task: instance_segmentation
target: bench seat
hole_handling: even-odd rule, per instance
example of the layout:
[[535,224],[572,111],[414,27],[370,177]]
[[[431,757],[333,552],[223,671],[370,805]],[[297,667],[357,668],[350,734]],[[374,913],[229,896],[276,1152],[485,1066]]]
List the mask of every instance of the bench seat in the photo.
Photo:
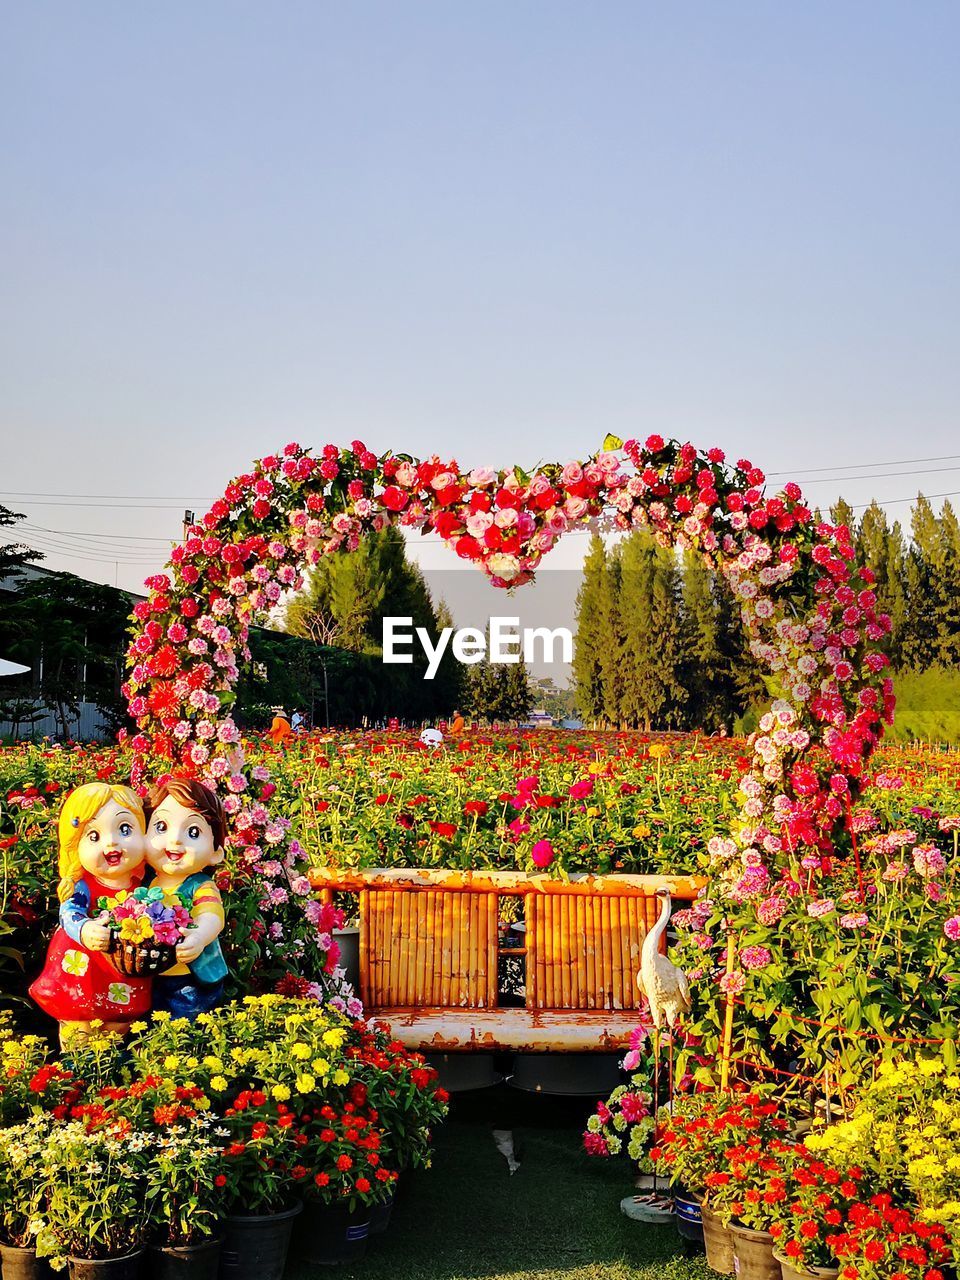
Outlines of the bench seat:
[[522,1052],[563,1052],[616,1051],[626,1049],[639,1019],[637,1010],[534,1010],[523,1008],[457,1009],[438,1007],[379,1008],[369,1012],[372,1019],[388,1023],[394,1037],[410,1049],[427,1053],[517,1051]]

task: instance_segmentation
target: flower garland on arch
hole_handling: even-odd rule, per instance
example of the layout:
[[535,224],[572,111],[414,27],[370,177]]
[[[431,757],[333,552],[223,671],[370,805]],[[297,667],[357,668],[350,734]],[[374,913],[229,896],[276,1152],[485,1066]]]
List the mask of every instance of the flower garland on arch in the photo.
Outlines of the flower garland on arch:
[[[477,468],[463,474],[455,461],[373,453],[357,440],[347,449],[328,443],[317,456],[293,443],[238,476],[173,551],[166,571],[147,579],[150,596],[137,604],[124,693],[136,723],[134,785],[142,785],[153,757],[166,769],[195,775],[221,792],[232,824],[231,841],[249,875],[262,877],[261,908],[265,916],[297,899],[328,973],[338,958],[331,934],[336,914],[310,897],[306,855],[268,806],[273,787],[266,768],[245,769],[238,728],[229,713],[252,622],[302,583],[302,571],[326,555],[356,548],[365,535],[390,523],[437,534],[460,557],[474,563],[495,586],[511,589],[526,583],[563,534],[590,521],[610,531],[649,527],[660,543],[694,548],[730,582],[753,650],[778,693],[752,740],[752,765],[739,781],[739,812],[728,837],[711,839],[708,854],[728,896],[739,903],[759,902],[792,863],[815,875],[846,842],[846,817],[895,702],[882,644],[891,620],[877,611],[871,571],[857,567],[849,529],[816,520],[794,483],[768,496],[763,472],[744,459],[729,466],[722,451],[650,436],[643,444],[607,437],[603,449],[583,462],[540,464],[534,470]],[[283,936],[275,921],[261,925],[267,943]]]

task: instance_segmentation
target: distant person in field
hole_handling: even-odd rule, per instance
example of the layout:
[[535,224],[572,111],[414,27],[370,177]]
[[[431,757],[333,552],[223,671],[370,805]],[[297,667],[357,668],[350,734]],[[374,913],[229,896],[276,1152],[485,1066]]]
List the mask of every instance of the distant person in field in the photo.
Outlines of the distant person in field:
[[282,707],[273,707],[273,720],[267,735],[276,747],[282,749],[286,747],[293,738],[293,732],[285,711]]
[[305,721],[303,713],[299,710],[295,710],[292,716],[291,725],[293,733],[299,733],[303,731],[305,727]]
[[449,727],[448,732],[452,738],[457,739],[463,735],[465,728],[465,723],[464,718],[458,710],[454,712],[454,717]]

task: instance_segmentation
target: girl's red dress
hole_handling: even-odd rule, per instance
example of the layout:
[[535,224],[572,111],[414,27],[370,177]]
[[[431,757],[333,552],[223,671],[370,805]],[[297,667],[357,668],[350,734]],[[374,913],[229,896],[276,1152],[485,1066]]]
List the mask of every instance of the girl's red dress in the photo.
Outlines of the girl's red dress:
[[[87,1021],[99,1019],[105,1022],[127,1022],[140,1017],[149,1011],[151,1003],[151,979],[122,975],[111,963],[108,953],[89,950],[71,938],[61,925],[52,937],[43,970],[29,989],[32,997],[45,1012],[60,1022]],[[85,872],[81,880],[93,904],[101,897],[112,897],[116,891]]]

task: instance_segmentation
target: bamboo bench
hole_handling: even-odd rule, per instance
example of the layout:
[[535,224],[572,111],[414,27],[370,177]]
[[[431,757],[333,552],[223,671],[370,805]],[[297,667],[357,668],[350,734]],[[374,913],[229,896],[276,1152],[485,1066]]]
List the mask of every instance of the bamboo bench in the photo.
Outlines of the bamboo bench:
[[[396,869],[345,870],[315,867],[309,877],[323,900],[331,902],[336,891],[359,894],[360,950],[360,993],[367,1015],[389,1023],[395,1037],[408,1047],[427,1052],[477,1051],[614,1051],[627,1046],[641,999],[636,980],[644,937],[658,918],[657,888],[668,888],[674,900],[691,901],[705,882],[701,878],[624,875],[574,875],[567,881],[523,873]],[[498,960],[507,954],[524,957],[525,1007],[499,1006]],[[498,930],[500,897],[523,897],[526,947],[503,948]]]

